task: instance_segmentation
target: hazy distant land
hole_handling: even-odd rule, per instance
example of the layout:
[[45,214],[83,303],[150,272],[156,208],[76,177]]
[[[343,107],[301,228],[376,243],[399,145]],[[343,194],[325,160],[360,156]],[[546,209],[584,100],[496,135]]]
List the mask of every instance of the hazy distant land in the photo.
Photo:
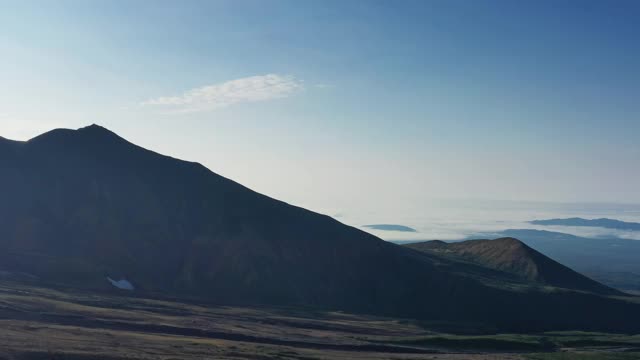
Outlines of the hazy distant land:
[[593,219],[588,219],[575,217],[573,218],[562,218],[530,221],[531,224],[540,225],[578,226],[583,227],[600,227],[609,229],[624,230],[640,230],[640,223],[632,222],[626,222],[614,219],[605,218]]

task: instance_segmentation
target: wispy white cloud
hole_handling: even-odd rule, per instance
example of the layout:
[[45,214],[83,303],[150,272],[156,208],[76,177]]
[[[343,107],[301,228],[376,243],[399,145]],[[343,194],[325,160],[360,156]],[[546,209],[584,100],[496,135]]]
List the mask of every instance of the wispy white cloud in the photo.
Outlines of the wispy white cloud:
[[180,95],[161,97],[146,100],[140,105],[158,107],[174,112],[195,112],[208,111],[242,103],[259,102],[289,97],[293,94],[304,89],[303,81],[291,76],[271,74],[242,78],[192,89]]

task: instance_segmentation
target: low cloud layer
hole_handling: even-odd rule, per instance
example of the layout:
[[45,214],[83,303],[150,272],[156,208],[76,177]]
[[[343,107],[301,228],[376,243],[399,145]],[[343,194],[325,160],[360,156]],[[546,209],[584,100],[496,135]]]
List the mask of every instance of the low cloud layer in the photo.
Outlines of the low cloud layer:
[[295,77],[275,74],[267,74],[242,78],[192,89],[180,95],[161,97],[146,100],[140,105],[151,107],[158,107],[173,112],[197,112],[208,111],[243,103],[248,103],[265,101],[289,97],[295,93],[303,90],[303,82]]

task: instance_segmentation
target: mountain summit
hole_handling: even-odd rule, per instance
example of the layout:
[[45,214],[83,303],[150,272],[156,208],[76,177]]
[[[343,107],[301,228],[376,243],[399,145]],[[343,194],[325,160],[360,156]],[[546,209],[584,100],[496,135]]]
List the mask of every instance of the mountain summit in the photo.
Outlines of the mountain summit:
[[629,331],[640,330],[640,305],[596,292],[574,291],[570,286],[549,290],[525,279],[514,279],[503,272],[395,245],[328,217],[267,197],[212,172],[200,164],[178,160],[138,147],[104,128],[94,125],[77,130],[57,129],[25,142],[0,141],[0,189],[4,190],[0,208],[0,270],[9,273],[25,273],[42,281],[91,289],[107,289],[113,286],[108,279],[117,279],[131,284],[131,290],[175,297],[196,297],[216,302],[292,306],[297,305],[461,323],[471,323],[506,330],[576,329]]

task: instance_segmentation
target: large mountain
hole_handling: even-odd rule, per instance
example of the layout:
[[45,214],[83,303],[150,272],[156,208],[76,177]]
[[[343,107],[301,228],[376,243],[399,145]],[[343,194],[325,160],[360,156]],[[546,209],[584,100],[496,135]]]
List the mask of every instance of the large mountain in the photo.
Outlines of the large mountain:
[[266,197],[212,172],[199,164],[173,159],[138,147],[97,125],[78,130],[57,129],[23,143],[0,139],[0,249],[0,271],[38,277],[42,281],[91,288],[110,287],[107,277],[117,280],[126,279],[138,291],[147,291],[174,296],[194,296],[224,303],[257,303],[279,305],[301,305],[460,323],[473,323],[512,331],[562,329],[640,331],[640,305],[632,301],[568,289],[545,287],[508,276],[503,272],[391,244],[328,217]]
[[620,295],[621,293],[597,282],[551,259],[514,238],[507,237],[493,240],[470,240],[459,242],[447,243],[438,240],[409,244],[405,246],[421,251],[438,254],[470,262],[493,269],[505,272],[524,280],[557,287],[611,295]]

